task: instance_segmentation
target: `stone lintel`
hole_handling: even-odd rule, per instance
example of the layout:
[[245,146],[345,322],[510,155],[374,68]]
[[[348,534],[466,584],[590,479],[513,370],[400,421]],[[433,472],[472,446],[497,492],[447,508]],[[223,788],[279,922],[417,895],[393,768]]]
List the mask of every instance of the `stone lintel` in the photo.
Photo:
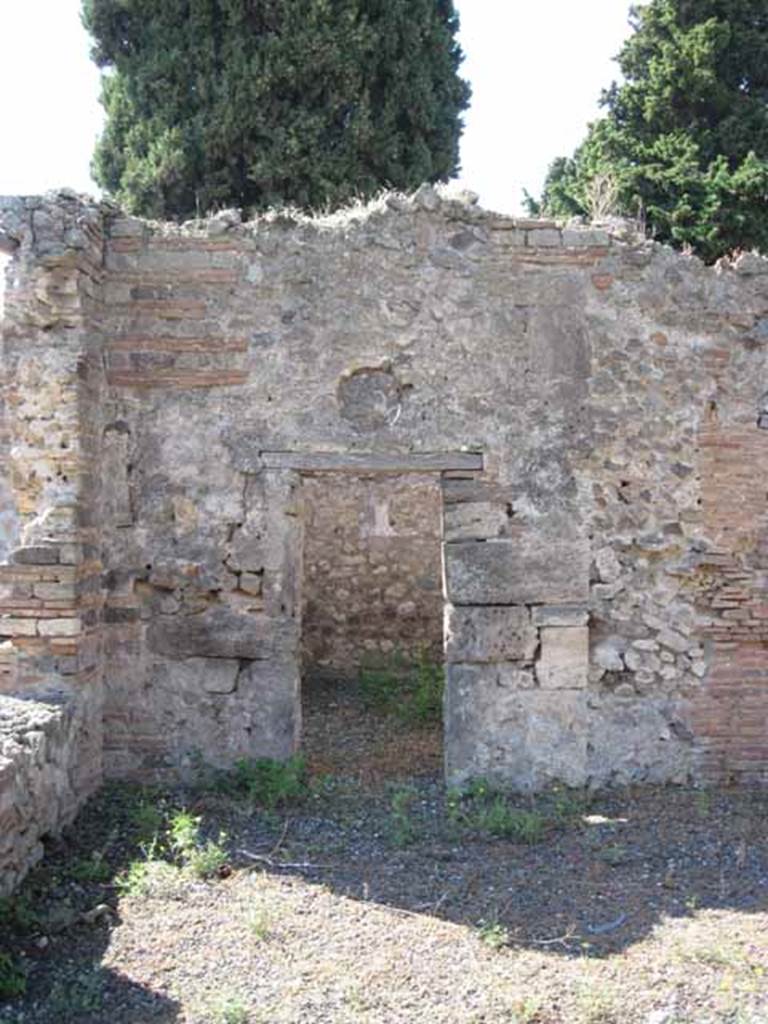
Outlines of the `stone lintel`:
[[440,472],[462,470],[479,472],[483,470],[484,461],[482,453],[464,452],[411,453],[339,452],[265,452],[261,453],[262,466],[269,469],[289,469],[306,472],[334,471],[355,473],[368,472],[392,472],[399,473]]

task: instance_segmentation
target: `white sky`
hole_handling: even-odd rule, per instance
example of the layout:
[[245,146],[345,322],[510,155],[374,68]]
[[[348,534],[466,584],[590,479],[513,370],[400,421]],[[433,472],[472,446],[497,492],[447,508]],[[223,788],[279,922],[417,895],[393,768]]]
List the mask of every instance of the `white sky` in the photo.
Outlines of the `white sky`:
[[[462,22],[462,44],[467,57],[462,73],[472,82],[474,93],[462,147],[463,183],[479,193],[484,206],[504,212],[519,212],[523,186],[538,194],[549,162],[557,155],[570,153],[584,135],[586,124],[597,115],[599,93],[617,74],[611,59],[628,33],[628,0],[457,0]],[[89,175],[89,160],[102,117],[98,101],[99,73],[88,57],[89,43],[79,21],[80,0],[0,0],[0,194],[34,194],[63,184],[90,193],[98,192]]]

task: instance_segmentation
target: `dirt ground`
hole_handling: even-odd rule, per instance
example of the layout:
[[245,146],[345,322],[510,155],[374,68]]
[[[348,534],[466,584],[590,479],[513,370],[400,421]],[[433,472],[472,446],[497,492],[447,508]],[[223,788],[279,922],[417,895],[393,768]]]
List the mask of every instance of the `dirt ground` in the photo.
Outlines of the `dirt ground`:
[[[306,737],[313,785],[300,801],[272,811],[224,793],[198,788],[178,793],[110,786],[91,802],[4,911],[0,944],[24,970],[27,993],[0,1006],[2,1024],[58,1024],[69,1021],[120,1024],[497,1024],[768,1024],[768,793],[663,789],[614,792],[592,798],[561,792],[536,802],[509,801],[510,813],[538,826],[535,834],[500,836],[470,820],[455,794],[446,794],[439,777],[440,733],[366,715],[332,688],[307,708]],[[200,816],[205,835],[221,841],[228,861],[210,880],[196,878],[169,857],[163,838],[169,816],[181,806]],[[130,864],[167,861],[141,892],[126,886]]]

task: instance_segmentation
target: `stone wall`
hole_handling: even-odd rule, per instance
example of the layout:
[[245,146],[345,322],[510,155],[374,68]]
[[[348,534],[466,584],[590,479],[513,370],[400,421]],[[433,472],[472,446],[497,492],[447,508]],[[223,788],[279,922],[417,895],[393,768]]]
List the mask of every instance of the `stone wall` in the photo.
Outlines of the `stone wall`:
[[339,472],[304,477],[302,490],[305,530],[303,565],[302,654],[304,678],[354,678],[365,661],[384,662],[399,655],[411,661],[424,654],[434,661],[442,661],[443,635],[442,543],[442,497],[439,478],[414,474],[396,477],[385,474],[363,477]]
[[65,825],[102,780],[102,597],[100,549],[100,422],[104,381],[99,320],[103,246],[103,210],[66,192],[48,199],[0,200],[0,249],[13,256],[7,268],[4,313],[0,333],[0,668],[2,773],[0,847],[1,887],[6,891],[40,854],[39,839]]
[[[394,496],[404,480],[443,501],[446,596],[446,763],[453,782],[481,773],[529,790],[559,779],[573,785],[700,780],[764,781],[768,770],[765,462],[768,445],[768,262],[747,254],[711,269],[630,233],[625,226],[581,227],[500,217],[427,188],[322,221],[271,216],[243,225],[233,213],[181,226],[149,224],[66,197],[0,204],[0,220],[16,256],[10,272],[10,314],[4,334],[5,452],[3,658],[7,692],[44,683],[77,686],[100,723],[103,674],[104,769],[109,775],[144,779],[186,771],[201,759],[223,765],[242,755],[286,756],[300,741],[301,609],[312,606],[320,561],[306,497],[332,487],[337,474],[368,479],[372,494]],[[308,612],[306,644],[318,635]]]
[[72,821],[92,785],[89,766],[82,759],[82,736],[88,729],[89,708],[67,692],[39,694],[32,700],[0,696],[0,897],[8,895],[43,853],[42,838],[57,834]]

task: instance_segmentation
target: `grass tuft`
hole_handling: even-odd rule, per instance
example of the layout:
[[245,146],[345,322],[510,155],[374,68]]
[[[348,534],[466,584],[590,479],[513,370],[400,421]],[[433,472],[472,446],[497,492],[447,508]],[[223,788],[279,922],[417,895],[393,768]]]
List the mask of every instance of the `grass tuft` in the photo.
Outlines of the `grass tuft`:
[[215,784],[218,790],[228,796],[247,799],[251,803],[262,806],[270,810],[303,800],[309,793],[305,763],[303,757],[296,755],[284,761],[269,759],[248,760],[244,759],[237,761],[231,770],[220,773]]

